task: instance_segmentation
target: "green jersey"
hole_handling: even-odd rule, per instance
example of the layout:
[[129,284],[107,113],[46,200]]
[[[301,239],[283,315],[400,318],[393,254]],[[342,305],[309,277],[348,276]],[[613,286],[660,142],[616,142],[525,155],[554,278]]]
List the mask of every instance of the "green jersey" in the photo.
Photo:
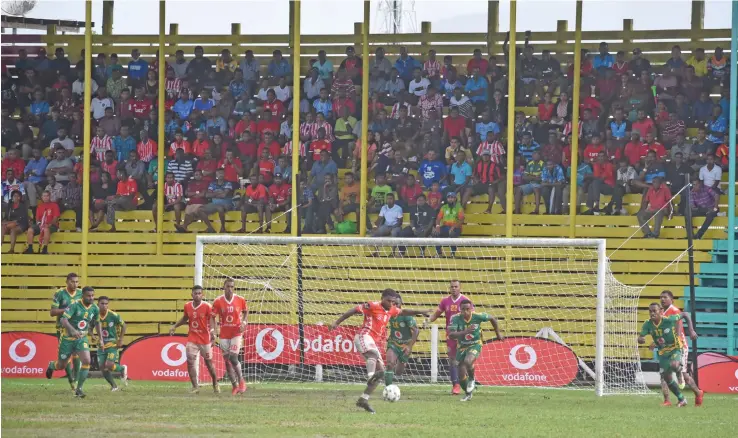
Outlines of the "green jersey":
[[74,328],[86,336],[90,329],[90,325],[94,325],[98,322],[99,316],[99,307],[94,303],[89,306],[85,306],[82,300],[74,301],[71,306],[67,308],[62,317],[67,319]]
[[389,342],[396,344],[407,344],[413,339],[413,328],[417,327],[416,321],[414,317],[407,315],[405,316],[400,316],[394,317],[389,320],[389,325],[390,331]]
[[99,317],[99,321],[101,325],[103,341],[103,348],[115,347],[119,338],[118,329],[124,323],[120,315],[113,311],[108,310],[104,316],[100,313]]
[[483,313],[472,313],[471,318],[467,322],[461,313],[460,313],[452,317],[449,327],[449,332],[458,332],[466,330],[470,327],[474,329],[472,333],[468,334],[461,338],[458,338],[458,343],[461,348],[467,347],[473,345],[481,345],[481,323],[489,321],[493,318],[489,314]]
[[392,189],[389,185],[385,185],[379,186],[375,186],[371,191],[371,196],[376,204],[380,205],[380,206],[385,204],[387,194],[393,193]]
[[[640,334],[642,336],[651,335],[659,350],[659,356],[683,347],[680,342],[678,324],[681,319],[680,315],[673,315],[671,316],[663,316],[661,322],[657,325],[653,323],[650,319],[644,322]],[[660,344],[658,339],[663,339],[664,343]]]
[[[60,288],[54,295],[52,301],[51,309],[66,309],[75,301],[82,299],[82,291],[79,287],[72,296],[65,288]],[[56,326],[59,330],[62,327],[60,321],[62,316],[60,314],[57,318],[57,322]]]

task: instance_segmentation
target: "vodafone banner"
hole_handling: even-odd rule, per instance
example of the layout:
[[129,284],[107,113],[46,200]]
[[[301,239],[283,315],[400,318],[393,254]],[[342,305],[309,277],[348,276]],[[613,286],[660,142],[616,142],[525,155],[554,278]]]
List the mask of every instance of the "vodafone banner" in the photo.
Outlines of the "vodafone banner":
[[511,337],[501,341],[493,341],[485,344],[475,366],[475,379],[484,385],[509,386],[565,386],[572,382],[578,373],[578,359],[571,349],[556,342],[541,338],[527,337]]
[[[3,332],[0,341],[2,350],[1,363],[3,378],[26,377],[34,377],[39,378],[43,377],[50,361],[57,360],[58,342],[56,337],[48,334],[33,332]],[[65,375],[64,370],[54,372],[54,377],[61,377]]]
[[[183,336],[161,336],[157,335],[139,339],[128,346],[124,351],[121,357],[121,365],[128,365],[128,378],[135,380],[155,380],[178,381],[189,381],[186,359],[186,348],[187,338]],[[217,346],[212,347],[214,364],[217,372],[220,372],[219,379],[225,374],[225,367],[221,351]],[[202,358],[200,357],[199,382],[211,382],[210,376]]]
[[738,357],[733,357],[725,355],[721,353],[707,352],[699,355],[697,359],[698,367],[698,377],[700,389],[710,393],[721,393],[738,394]]
[[350,326],[340,327],[333,331],[329,331],[327,326],[311,325],[304,325],[304,346],[300,346],[300,341],[298,325],[249,325],[245,333],[244,352],[244,362],[249,363],[300,364],[300,351],[304,349],[305,364],[314,365],[364,365],[363,358],[354,347],[353,339],[359,327]]

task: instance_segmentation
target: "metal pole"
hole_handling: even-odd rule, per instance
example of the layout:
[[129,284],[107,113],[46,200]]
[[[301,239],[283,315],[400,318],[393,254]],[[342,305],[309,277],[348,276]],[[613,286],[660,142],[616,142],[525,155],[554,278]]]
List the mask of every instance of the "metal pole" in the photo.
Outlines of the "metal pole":
[[514,127],[515,113],[516,79],[516,57],[517,53],[516,42],[516,17],[517,1],[510,1],[509,25],[508,68],[508,111],[507,120],[508,124],[507,129],[507,164],[506,187],[506,199],[505,236],[512,239],[514,202],[513,195],[513,176],[515,163],[514,159],[515,141],[515,125]]
[[292,197],[291,204],[293,208],[291,212],[291,232],[292,236],[296,236],[300,227],[300,222],[299,213],[297,208],[298,202],[299,180],[302,174],[299,170],[300,158],[300,113],[299,109],[301,84],[300,67],[300,58],[301,50],[300,43],[301,3],[299,0],[295,0],[291,9],[292,15],[292,38],[293,88],[293,99],[297,100],[293,106],[292,135],[291,144],[292,142]]
[[163,228],[164,206],[164,197],[165,171],[164,167],[166,152],[166,146],[164,126],[165,90],[165,68],[166,64],[164,51],[166,34],[165,24],[166,18],[166,2],[162,0],[159,3],[159,55],[158,64],[159,68],[158,75],[158,133],[157,184],[156,188],[157,194],[157,200],[156,247],[157,255],[163,255]]
[[577,202],[578,197],[577,176],[579,145],[579,131],[578,126],[580,114],[579,106],[580,102],[581,73],[582,13],[583,4],[581,0],[577,0],[576,5],[575,34],[574,63],[574,77],[572,91],[572,97],[573,109],[571,123],[572,129],[571,160],[571,173],[570,188],[569,211],[569,237],[573,239],[576,235],[576,215],[578,207]]
[[738,157],[736,143],[738,136],[736,121],[738,117],[736,106],[738,99],[738,69],[735,64],[738,54],[738,2],[733,1],[732,6],[731,59],[732,65],[730,79],[730,100],[732,107],[732,111],[730,115],[729,138],[729,153],[728,204],[728,254],[727,258],[728,270],[727,288],[728,330],[727,338],[728,344],[728,355],[736,355],[735,331],[737,326],[734,306],[736,297],[735,270],[736,234],[736,157]]
[[370,15],[370,0],[365,0],[364,5],[362,31],[362,108],[361,141],[360,199],[359,222],[359,232],[362,237],[366,236],[367,224],[367,202],[368,144],[368,129],[369,113],[368,109],[369,101],[369,37]]
[[85,1],[85,32],[84,87],[84,108],[83,131],[83,146],[81,154],[83,161],[82,225],[81,271],[81,277],[83,282],[88,283],[88,278],[89,235],[90,221],[89,215],[90,207],[90,160],[92,155],[90,150],[91,136],[91,103],[92,57],[92,5],[91,0]]
[[[696,327],[696,311],[695,288],[695,278],[693,242],[693,219],[691,203],[691,187],[690,176],[688,173],[686,176],[687,189],[682,193],[686,198],[685,202],[686,204],[684,219],[685,219],[685,227],[687,238],[687,244],[689,277],[690,299],[690,315],[693,323]],[[692,368],[691,373],[696,383],[698,379],[697,366],[697,341],[692,339],[690,348],[692,353]]]

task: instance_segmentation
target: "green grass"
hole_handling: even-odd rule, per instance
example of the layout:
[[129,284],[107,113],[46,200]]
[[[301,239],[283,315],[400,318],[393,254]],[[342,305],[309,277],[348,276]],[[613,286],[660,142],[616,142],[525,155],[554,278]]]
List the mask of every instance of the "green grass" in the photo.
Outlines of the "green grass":
[[355,408],[354,403],[362,388],[357,385],[305,384],[267,384],[251,385],[246,395],[234,398],[229,393],[230,385],[222,385],[224,393],[215,395],[205,386],[197,396],[188,393],[189,383],[133,382],[122,392],[111,393],[103,379],[90,379],[85,386],[87,398],[75,400],[64,378],[51,381],[32,379],[2,379],[2,434],[11,437],[37,437],[82,434],[89,436],[181,436],[328,437],[346,436],[455,437],[562,436],[610,437],[661,436],[714,438],[734,436],[738,427],[738,397],[726,395],[707,395],[702,408],[661,408],[659,396],[614,396],[598,398],[590,391],[547,390],[479,387],[471,403],[460,403],[458,396],[447,395],[447,386],[402,387],[402,400],[397,403],[387,403],[375,397],[371,400],[378,414],[370,415]]

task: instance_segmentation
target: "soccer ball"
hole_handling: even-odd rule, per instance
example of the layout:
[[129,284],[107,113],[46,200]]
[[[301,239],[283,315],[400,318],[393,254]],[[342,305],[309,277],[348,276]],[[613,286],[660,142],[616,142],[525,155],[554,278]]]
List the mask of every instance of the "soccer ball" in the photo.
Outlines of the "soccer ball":
[[393,384],[386,387],[383,392],[383,396],[384,400],[391,402],[396,402],[400,400],[401,394],[399,387]]

